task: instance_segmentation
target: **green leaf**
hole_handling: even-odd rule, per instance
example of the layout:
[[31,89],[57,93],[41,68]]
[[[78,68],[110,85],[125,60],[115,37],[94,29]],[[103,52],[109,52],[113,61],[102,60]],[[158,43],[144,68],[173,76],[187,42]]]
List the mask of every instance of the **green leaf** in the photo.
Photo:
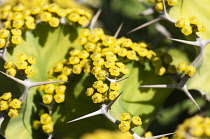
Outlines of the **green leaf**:
[[145,130],[148,125],[156,116],[160,107],[172,90],[170,89],[166,89],[144,88],[139,88],[138,86],[142,85],[146,85],[167,84],[172,82],[167,78],[163,76],[158,76],[154,74],[154,71],[152,67],[147,63],[143,65],[133,62],[127,65],[130,69],[130,71],[129,78],[123,81],[122,82],[122,89],[123,93],[120,99],[115,103],[111,109],[111,114],[115,117],[120,120],[119,118],[119,114],[124,112],[128,112],[129,113],[133,116],[140,116],[142,119],[143,125],[135,129],[135,133],[142,134]]
[[[17,61],[17,55],[20,53],[24,53],[29,56],[33,56],[37,59],[37,63],[34,65],[36,74],[28,79],[35,82],[41,81],[45,81],[48,75],[47,74],[48,70],[58,62],[62,61],[68,53],[69,49],[76,48],[81,48],[81,46],[76,43],[75,40],[77,36],[77,30],[69,26],[62,25],[57,28],[53,28],[46,24],[42,23],[37,25],[37,28],[33,31],[27,31],[24,33],[22,42],[14,48],[9,47],[7,55],[7,59],[10,60]],[[37,91],[37,87],[35,87],[30,89],[28,96],[26,100],[22,105],[21,109],[19,111],[19,115],[17,118],[11,119],[8,116],[3,124],[1,130],[5,135],[5,136],[9,138],[14,138],[18,135],[21,138],[25,138],[29,139],[32,138],[32,124],[33,120],[36,120],[37,116],[37,109],[36,105],[41,106],[39,103],[42,102],[41,96],[36,100]],[[19,97],[23,91],[23,87],[20,87],[22,91],[18,90],[13,90],[11,86],[7,91],[11,91],[14,96]],[[11,81],[7,82],[3,82],[2,85],[7,86]],[[13,81],[12,84],[16,84]],[[17,86],[17,84],[13,87]],[[35,135],[38,136],[39,134]]]
[[[209,10],[209,1],[207,0],[198,0],[200,1],[194,0],[180,0],[177,5],[173,7],[170,11],[170,17],[176,20],[180,19],[181,18],[188,18],[192,16],[197,16],[199,20],[199,22],[204,23],[206,27],[207,28],[205,32],[201,33],[197,33],[199,37],[203,39],[204,40],[208,40],[210,35],[210,29],[208,25],[210,24],[209,17],[210,19]],[[202,59],[197,68],[197,72],[195,74],[187,83],[187,87],[190,89],[201,89],[199,90],[206,92],[209,96],[210,94],[210,87],[208,84],[210,75],[209,73],[210,67],[209,63],[210,55],[210,45],[207,45],[204,50]]]

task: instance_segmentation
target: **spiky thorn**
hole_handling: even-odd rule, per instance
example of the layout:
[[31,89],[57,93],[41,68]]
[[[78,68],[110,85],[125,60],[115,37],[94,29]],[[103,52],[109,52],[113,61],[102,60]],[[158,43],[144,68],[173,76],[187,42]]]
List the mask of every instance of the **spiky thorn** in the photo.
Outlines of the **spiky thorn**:
[[20,84],[24,86],[24,91],[20,98],[18,99],[23,102],[26,98],[29,90],[32,86],[33,87],[47,84],[55,83],[64,82],[68,82],[66,81],[51,81],[37,82],[31,82],[29,79],[21,80],[17,78],[5,73],[1,71],[0,72],[1,73],[15,81]]
[[179,42],[191,45],[201,47],[199,48],[204,48],[206,45],[210,43],[210,40],[204,40],[200,38],[196,38],[196,41],[189,41],[177,39],[169,38],[168,39]]
[[90,30],[93,31],[94,26],[98,18],[102,11],[102,9],[99,9],[92,19],[89,26]]
[[143,28],[152,24],[162,19],[160,18],[162,17],[158,17],[152,20],[137,27],[127,33],[128,34],[132,33]]
[[[84,119],[98,115],[102,115],[101,114],[105,115],[106,118],[110,120],[110,121],[116,125],[120,124],[119,123],[119,121],[115,119],[110,115],[109,110],[111,107],[116,101],[122,93],[120,93],[116,98],[106,105],[107,104],[102,104],[100,109],[96,111],[80,117],[73,120],[67,122],[67,123],[71,123],[76,121]],[[135,139],[154,139],[165,136],[172,134],[174,133],[165,134],[152,137],[148,138],[143,138],[138,135],[130,129],[129,131],[132,135],[134,138]]]
[[189,78],[188,74],[187,76],[186,74],[178,84],[170,85],[165,84],[159,85],[143,85],[138,87],[143,87],[147,88],[151,87],[152,88],[175,88],[180,90],[184,92],[196,106],[200,111],[200,108],[192,96],[189,92],[186,85],[186,82]]
[[172,36],[171,35],[169,31],[167,31],[167,29],[162,25],[158,23],[155,23],[155,26],[156,30],[166,37],[168,38]]
[[46,139],[52,139],[53,135],[51,132],[49,135],[48,133],[48,138]]
[[6,57],[6,53],[7,49],[5,46],[1,51],[0,49],[0,58],[1,58],[5,61],[7,61]]
[[200,108],[190,93],[187,88],[186,83],[181,89],[190,99],[196,106],[200,111]]
[[178,85],[169,85],[165,84],[162,84],[158,85],[142,85],[138,87],[145,88],[178,88]]
[[121,30],[124,23],[121,23],[114,35],[115,40],[118,36]]
[[159,20],[163,20],[163,19],[168,21],[172,23],[175,23],[175,21],[171,18],[169,16],[166,9],[165,2],[166,1],[162,1],[163,5],[163,11],[161,12],[160,13],[158,17],[144,24],[139,26],[140,27],[137,27],[127,33],[129,34],[138,30],[152,24],[159,21]]
[[112,117],[109,113],[109,110],[114,103],[115,101],[116,103],[116,101],[122,93],[120,93],[116,98],[106,105],[107,104],[102,104],[100,109],[96,111],[83,116],[75,119],[68,122],[66,123],[69,123],[84,119],[98,115],[102,114],[106,116],[109,120],[115,124],[116,124],[116,122],[117,120]]

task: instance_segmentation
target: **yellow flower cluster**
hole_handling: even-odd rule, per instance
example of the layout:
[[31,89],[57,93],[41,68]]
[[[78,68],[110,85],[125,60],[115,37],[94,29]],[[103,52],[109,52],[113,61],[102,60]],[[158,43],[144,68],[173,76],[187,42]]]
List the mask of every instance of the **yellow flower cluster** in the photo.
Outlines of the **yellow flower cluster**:
[[161,52],[157,52],[156,54],[158,54],[153,58],[152,59],[152,64],[155,68],[155,74],[162,76],[163,75],[166,73],[176,73],[176,67],[173,65],[171,65],[172,59],[172,58],[169,54]]
[[97,130],[93,133],[87,133],[83,135],[80,139],[103,139],[101,138],[106,139],[133,139],[132,135],[128,132],[113,131],[101,130]]
[[40,121],[38,120],[33,121],[33,123],[32,127],[36,130],[41,126],[42,126],[42,130],[46,133],[52,133],[53,131],[54,124],[52,120],[52,118],[49,114],[45,113],[40,116]]
[[36,64],[36,58],[35,58],[32,56],[27,56],[27,55],[23,53],[19,53],[21,54],[18,54],[17,59],[18,57],[18,60],[15,65],[14,62],[11,60],[6,61],[4,65],[5,70],[6,68],[6,73],[12,76],[15,76],[17,72],[18,71],[21,75],[25,75],[29,76],[29,77],[34,75],[35,71],[34,67],[31,65]]
[[140,126],[142,123],[141,118],[136,116],[132,117],[132,120],[130,114],[128,113],[121,113],[120,116],[121,120],[122,120],[118,126],[118,127],[122,132],[126,132],[133,128],[137,126]]
[[101,80],[99,80],[94,82],[93,87],[87,88],[87,91],[85,92],[87,96],[92,96],[92,99],[94,103],[99,103],[103,102],[107,100],[113,100],[119,95],[118,91],[121,87],[119,83],[113,82],[111,82],[109,86]]
[[184,71],[186,75],[187,73],[191,78],[193,76],[196,71],[195,67],[190,65],[191,66],[187,66],[186,63],[179,63],[177,67],[177,71],[182,72]]
[[19,109],[21,105],[21,101],[20,101],[17,99],[12,99],[12,95],[11,92],[7,92],[5,93],[1,96],[0,97],[0,111],[8,113],[8,116],[12,118],[14,118],[18,116],[18,110],[16,109]]
[[190,138],[188,139],[205,138],[210,138],[210,118],[208,117],[202,117],[198,115],[197,115],[193,117],[185,120],[183,123],[178,126],[172,138],[173,139],[183,139]]
[[[129,39],[124,37],[116,39],[113,36],[105,35],[104,31],[100,28],[96,28],[91,31],[89,28],[83,28],[79,31],[79,35],[77,39],[78,43],[83,46],[83,50],[78,49],[74,49],[69,52],[70,56],[57,64],[49,70],[48,74],[57,78],[57,80],[63,81],[67,81],[70,75],[74,74],[89,73],[94,75],[97,80],[93,83],[93,87],[87,88],[86,95],[91,96],[94,103],[99,103],[103,102],[107,100],[112,100],[116,98],[119,94],[118,92],[121,87],[119,83],[108,83],[104,81],[106,79],[105,76],[110,77],[108,78],[118,79],[125,75],[129,73],[129,68],[121,61],[129,60],[133,60],[141,62],[147,61],[151,61],[155,62],[154,58],[157,58],[156,53],[148,48],[150,47],[146,43],[142,42],[136,43]],[[165,73],[162,69],[169,67],[173,67],[170,64],[172,60],[170,56],[166,56],[159,57],[163,60],[162,65],[160,64],[156,66],[159,71],[157,75],[161,75]]]
[[[40,86],[39,91],[43,91],[45,93],[42,97],[42,100],[44,104],[50,104],[54,101],[53,100],[57,103],[61,103],[64,102],[65,98],[65,96],[66,86],[61,84],[56,84],[58,85],[52,84],[48,84]],[[48,79],[46,80],[48,81],[55,81],[51,78],[50,78]]]
[[[163,10],[163,7],[162,0],[154,0],[156,1],[155,8],[156,11],[159,12]],[[165,0],[166,4],[167,7],[176,5],[178,2],[178,0]],[[150,0],[150,1],[151,1],[152,0]]]
[[175,26],[181,28],[181,32],[185,35],[189,35],[196,32],[205,32],[206,28],[206,27],[202,22],[201,24],[196,16],[192,16],[191,18],[190,16],[188,20],[183,18],[180,19],[176,21]]
[[21,34],[22,36],[22,31],[27,29],[32,30],[36,28],[36,24],[40,22],[48,22],[50,26],[54,27],[58,27],[61,21],[63,23],[67,22],[70,24],[86,26],[90,21],[92,17],[92,12],[86,8],[77,6],[78,7],[68,8],[65,9],[54,3],[45,5],[42,7],[37,7],[33,6],[30,9],[24,6],[24,5],[20,3],[17,5],[13,6],[8,4],[1,7],[0,12],[0,19],[3,25],[3,28],[0,28],[0,48],[2,48],[6,46],[7,38],[9,38],[9,42],[11,42],[15,45],[20,44],[22,39]]

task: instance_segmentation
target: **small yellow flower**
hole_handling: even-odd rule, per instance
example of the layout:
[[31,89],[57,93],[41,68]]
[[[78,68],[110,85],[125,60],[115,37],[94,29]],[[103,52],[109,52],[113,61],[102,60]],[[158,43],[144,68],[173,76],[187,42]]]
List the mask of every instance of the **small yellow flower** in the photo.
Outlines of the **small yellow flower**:
[[12,36],[13,35],[19,36],[23,34],[22,33],[21,29],[15,28],[16,29],[11,29]]
[[13,44],[20,44],[22,39],[21,36],[12,36],[12,40],[11,40]]
[[25,72],[29,77],[34,75],[35,74],[35,70],[34,67],[30,66],[28,66],[25,68]]
[[120,118],[124,121],[130,120],[131,117],[129,113],[121,113],[120,116]]
[[199,32],[205,32],[206,30],[206,26],[202,23],[198,23],[197,26]]
[[104,34],[104,30],[101,28],[94,28],[93,30],[94,34],[95,34],[99,36],[105,35]]
[[137,126],[141,125],[142,123],[141,118],[139,117],[134,116],[136,117],[132,117],[132,123]]
[[162,11],[163,10],[163,6],[162,2],[158,2],[155,6],[155,10],[158,12]]
[[95,90],[91,87],[92,88],[87,88],[87,91],[84,93],[88,96],[89,96],[93,95],[94,91]]
[[56,13],[59,9],[59,6],[55,3],[53,3],[49,5],[48,6],[47,10],[50,12]]
[[115,76],[119,76],[120,74],[120,69],[118,67],[114,66],[110,68],[109,71],[111,75]]
[[120,121],[122,122],[118,125],[119,129],[123,132],[127,132],[126,131],[130,130],[130,121]]
[[110,91],[109,94],[109,99],[112,100],[113,100],[120,94],[116,91]]
[[74,65],[73,68],[72,72],[75,74],[80,74],[82,71],[82,65],[78,64],[76,65]]
[[82,59],[84,59],[88,58],[90,54],[89,53],[88,51],[84,50],[83,50],[79,53],[78,57]]
[[[87,42],[84,46],[85,49],[89,52],[94,51],[96,47],[96,44],[92,42]],[[100,58],[100,57],[99,56],[99,58]],[[93,58],[93,60],[94,60],[94,59]]]
[[80,15],[79,14],[74,12],[74,13],[69,14],[67,17],[70,21],[75,22],[76,22],[80,19]]
[[72,72],[72,68],[66,67],[67,66],[63,67],[62,71],[62,75],[63,74],[67,76],[69,76]]
[[178,2],[178,0],[167,0],[169,5],[172,6],[176,5]]
[[184,62],[180,63],[179,63],[177,67],[177,70],[180,72],[185,71],[186,67],[186,63],[182,63]]
[[4,67],[6,69],[12,68],[14,63],[13,62],[12,60],[9,60],[5,62]]
[[85,37],[89,36],[90,32],[91,33],[89,28],[84,28],[80,30],[79,33],[80,36]]
[[5,29],[1,29],[0,32],[0,37],[3,38],[7,38],[8,37],[10,32],[8,31],[10,30]]
[[12,26],[15,28],[21,28],[24,24],[24,20],[15,20],[12,22]]
[[32,56],[29,56],[27,59],[28,63],[31,64],[36,64],[36,58]]
[[17,99],[13,99],[9,104],[10,107],[18,109],[19,108],[20,108],[22,102],[21,101]]
[[189,18],[190,24],[194,24],[197,25],[198,23],[198,18],[195,16],[193,16]]
[[25,24],[28,29],[32,29],[31,30],[36,28],[36,23],[35,25],[34,21],[27,20],[25,23]]
[[121,66],[120,71],[124,74],[128,74],[129,72],[129,68],[126,66],[122,67]]
[[97,91],[100,93],[105,93],[109,88],[107,84],[101,84],[97,87]]
[[180,18],[182,19],[177,20],[175,24],[175,26],[181,28],[186,24],[186,20],[184,18]]
[[52,133],[53,131],[53,123],[49,123],[51,124],[46,124],[42,125],[42,128],[45,133]]
[[63,67],[63,63],[60,62],[56,64],[53,69],[54,72],[58,72],[62,71]]
[[[67,76],[63,74],[60,75],[56,78],[60,81],[68,81],[68,76]],[[60,82],[60,84],[64,84],[66,82]]]
[[58,93],[54,95],[54,98],[56,103],[60,103],[64,102],[65,98],[65,94]]
[[6,70],[7,75],[8,73],[9,75],[14,77],[16,75],[16,71],[13,67]]
[[[81,45],[85,45],[87,42],[88,41],[86,37],[80,36],[77,38],[77,42]],[[90,50],[87,50],[87,47],[86,50],[88,51]]]
[[50,94],[46,94],[42,96],[43,103],[46,104],[50,104],[53,100],[53,96]]
[[2,38],[0,38],[0,48],[3,48],[6,44],[6,39]]
[[80,62],[80,58],[75,56],[73,56],[69,58],[69,63],[73,65],[78,64]]
[[40,122],[43,124],[50,124],[52,121],[52,119],[50,115],[46,113],[42,114],[40,118]]
[[65,17],[67,14],[66,10],[64,9],[59,9],[55,12],[61,17]]
[[12,118],[14,118],[18,116],[18,112],[17,109],[10,109],[8,113],[8,116]]
[[145,133],[144,136],[146,138],[152,137],[153,136],[152,132],[149,131]]
[[181,31],[184,35],[188,35],[192,34],[192,27],[189,25],[184,25],[181,30]]
[[116,82],[111,82],[110,85],[110,89],[117,91],[118,90],[121,88],[120,84]]
[[96,103],[101,103],[103,101],[102,94],[98,93],[95,93],[92,97],[93,102]]
[[165,67],[162,66],[158,67],[160,66],[156,67],[155,68],[155,74],[160,75],[158,76],[162,76],[166,71]]
[[33,129],[37,130],[40,126],[41,125],[40,121],[36,120],[34,120],[32,125]]
[[97,80],[99,81],[95,81],[93,85],[93,86],[96,90],[100,84],[103,84],[103,81],[101,80]]
[[49,12],[45,12],[47,11],[43,12],[42,11],[40,18],[41,16],[41,20],[45,22],[49,21],[52,17],[52,14]]
[[8,100],[12,97],[12,96],[11,92],[6,92],[8,93],[4,93],[1,97],[1,99]]
[[64,94],[66,89],[66,86],[64,85],[60,85],[55,87],[55,92],[60,94]]
[[125,57],[127,54],[127,49],[125,48],[120,48],[120,49],[117,54],[122,57]]
[[51,27],[58,27],[60,22],[61,21],[57,18],[55,17],[51,17],[53,18],[50,18],[49,23]]
[[7,101],[1,100],[0,103],[0,111],[2,111],[7,110],[9,106],[8,105]]
[[188,74],[191,78],[193,76],[196,71],[195,67],[191,66],[186,66],[185,70],[185,74]]
[[44,91],[45,93],[49,93],[49,94],[53,93],[55,89],[55,85],[53,84],[48,84],[44,85]]

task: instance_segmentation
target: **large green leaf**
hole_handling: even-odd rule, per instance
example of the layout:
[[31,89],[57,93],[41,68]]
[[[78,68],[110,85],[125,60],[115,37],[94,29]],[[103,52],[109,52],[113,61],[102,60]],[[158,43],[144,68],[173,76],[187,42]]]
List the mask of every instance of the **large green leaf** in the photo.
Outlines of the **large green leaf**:
[[[46,24],[38,24],[36,29],[33,31],[28,31],[23,34],[23,39],[21,43],[13,48],[8,48],[7,59],[9,60],[11,59],[16,62],[17,60],[17,54],[21,53],[25,53],[29,56],[34,56],[37,60],[37,64],[35,64],[35,70],[36,74],[29,79],[35,82],[42,81],[46,80],[48,70],[54,65],[58,62],[62,61],[65,57],[69,49],[74,48],[80,48],[81,46],[74,42],[77,36],[77,30],[69,26],[62,25],[57,28],[53,28]],[[6,118],[5,122],[3,123],[1,131],[5,134],[5,136],[9,138],[14,138],[17,134],[21,138],[25,138],[29,139],[32,138],[32,121],[38,119],[37,114],[37,109],[36,104],[40,107],[39,103],[42,102],[41,97],[37,98],[36,96],[37,92],[37,87],[33,87],[28,93],[28,96],[26,100],[23,104],[19,113],[19,117],[12,119]],[[11,90],[7,88],[7,91],[11,91],[16,98],[20,96],[20,90],[14,90],[13,87],[14,82],[12,82],[12,88],[10,85]],[[7,86],[10,84],[11,80],[10,81],[1,83],[3,86]],[[21,87],[21,91],[23,91],[23,87]],[[36,136],[38,135],[40,134],[36,134]],[[17,87],[17,82],[16,85]]]
[[158,76],[154,74],[154,70],[153,69],[149,64],[150,63],[146,63],[143,65],[133,62],[127,65],[130,69],[130,73],[128,76],[129,78],[124,81],[122,81],[122,89],[123,93],[121,98],[115,103],[111,110],[111,114],[118,119],[119,119],[119,114],[124,112],[128,112],[133,116],[138,116],[142,117],[143,125],[135,129],[135,133],[142,134],[145,130],[145,129],[151,121],[155,118],[158,111],[160,107],[172,90],[170,89],[164,89],[144,88],[140,88],[137,86],[141,85],[162,84],[170,83],[170,80],[163,76]]
[[[174,19],[175,20],[177,20],[181,18],[188,18],[192,16],[197,16],[200,22],[205,24],[205,25],[207,29],[205,32],[201,33],[197,33],[199,37],[203,39],[204,40],[208,40],[210,35],[210,29],[208,25],[210,24],[210,22],[209,17],[210,19],[209,10],[209,0],[179,0],[178,4],[171,9],[170,12],[170,17]],[[210,53],[210,49],[209,45],[207,45],[204,50],[202,59],[200,63],[197,68],[197,72],[195,74],[187,83],[187,85],[189,89],[200,89],[200,90],[208,93],[209,96],[210,94],[210,86],[208,85],[210,77],[209,70],[210,70],[209,59]],[[193,46],[192,49],[194,49]]]

